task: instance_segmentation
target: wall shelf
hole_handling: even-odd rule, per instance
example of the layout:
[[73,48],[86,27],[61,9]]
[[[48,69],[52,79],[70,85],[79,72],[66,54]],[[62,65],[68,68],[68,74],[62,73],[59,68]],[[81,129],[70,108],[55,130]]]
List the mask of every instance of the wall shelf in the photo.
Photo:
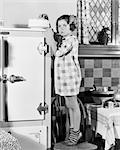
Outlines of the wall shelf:
[[109,58],[114,57],[120,57],[120,45],[80,45],[79,48],[79,57],[111,57]]

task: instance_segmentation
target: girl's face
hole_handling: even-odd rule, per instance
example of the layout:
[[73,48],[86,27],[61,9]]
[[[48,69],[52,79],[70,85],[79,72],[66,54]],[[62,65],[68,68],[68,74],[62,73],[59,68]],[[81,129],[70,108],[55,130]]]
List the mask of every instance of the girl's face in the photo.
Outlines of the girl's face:
[[58,31],[60,35],[64,37],[65,36],[69,35],[71,32],[69,24],[65,21],[67,20],[61,19],[63,20],[59,20],[58,23]]

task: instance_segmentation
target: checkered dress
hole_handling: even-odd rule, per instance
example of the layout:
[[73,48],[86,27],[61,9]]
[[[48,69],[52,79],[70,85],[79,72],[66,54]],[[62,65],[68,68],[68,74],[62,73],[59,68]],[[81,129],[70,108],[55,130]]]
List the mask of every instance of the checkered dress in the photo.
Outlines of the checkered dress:
[[56,52],[55,59],[55,90],[56,94],[63,96],[71,96],[76,95],[80,92],[79,91],[81,80],[81,73],[80,66],[78,60],[78,41],[76,36],[71,35],[67,37],[63,40],[63,41],[61,46],[60,46]]

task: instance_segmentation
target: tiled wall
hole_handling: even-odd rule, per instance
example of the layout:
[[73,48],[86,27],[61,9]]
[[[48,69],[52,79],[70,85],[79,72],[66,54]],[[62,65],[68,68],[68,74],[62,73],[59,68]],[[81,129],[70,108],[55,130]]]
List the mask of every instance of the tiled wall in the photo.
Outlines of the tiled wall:
[[97,88],[104,87],[104,86],[111,87],[112,89],[116,89],[118,84],[120,84],[120,58],[83,58],[79,57],[80,67],[81,65],[82,76],[81,91],[90,89],[94,84]]

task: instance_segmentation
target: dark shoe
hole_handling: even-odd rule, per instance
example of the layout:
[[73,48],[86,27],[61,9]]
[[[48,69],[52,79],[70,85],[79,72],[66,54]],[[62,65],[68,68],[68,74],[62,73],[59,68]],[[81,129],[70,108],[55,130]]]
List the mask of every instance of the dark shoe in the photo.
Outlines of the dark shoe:
[[76,145],[79,141],[82,136],[82,133],[79,131],[81,130],[77,131],[72,131],[72,132],[69,137],[68,142],[67,140],[66,145],[71,146]]

